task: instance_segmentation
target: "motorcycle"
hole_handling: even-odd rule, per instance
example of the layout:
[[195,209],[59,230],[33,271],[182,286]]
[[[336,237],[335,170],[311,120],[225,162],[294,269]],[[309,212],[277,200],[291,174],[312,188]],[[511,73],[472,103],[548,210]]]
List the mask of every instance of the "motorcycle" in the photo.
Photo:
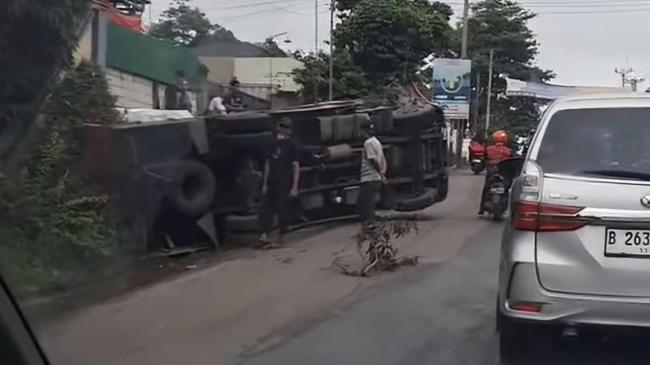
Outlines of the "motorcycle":
[[487,185],[486,194],[489,195],[484,198],[485,209],[492,216],[493,220],[498,221],[502,220],[504,215],[507,210],[509,201],[509,193],[513,180],[520,174],[523,167],[524,159],[520,157],[516,157],[502,160],[494,167],[489,167],[495,171],[488,171],[489,175]]
[[473,173],[476,175],[480,174],[486,167],[485,150],[485,146],[479,142],[472,140],[469,145],[469,155],[470,167]]

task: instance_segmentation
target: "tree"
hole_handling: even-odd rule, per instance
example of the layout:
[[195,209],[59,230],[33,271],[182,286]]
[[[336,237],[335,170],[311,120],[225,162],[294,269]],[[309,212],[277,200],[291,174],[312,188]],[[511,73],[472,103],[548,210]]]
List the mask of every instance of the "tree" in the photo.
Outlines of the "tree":
[[263,43],[256,44],[259,46],[264,49],[268,51],[271,56],[276,57],[286,57],[287,53],[283,50],[280,47],[276,41],[271,38],[267,38]]
[[[394,101],[397,88],[414,80],[423,58],[435,51],[446,51],[451,31],[448,21],[452,13],[449,6],[438,2],[430,3],[425,0],[342,0],[336,2],[340,23],[335,32],[333,41],[335,46],[334,61],[334,94],[335,98],[350,97],[369,97],[378,101]],[[317,56],[311,55],[302,57],[306,69],[294,73],[297,82],[303,86],[303,94],[307,100],[313,101],[314,84],[318,85],[318,90],[321,98],[327,94],[328,67],[329,55],[322,53]]]
[[[303,62],[304,68],[297,69],[293,71],[294,80],[302,86],[302,91],[304,100],[311,102],[324,100],[328,96],[329,66],[329,55],[321,51],[316,57],[313,53],[307,54],[296,52],[293,57]],[[350,54],[344,50],[335,50],[333,62],[335,76],[333,86],[334,99],[354,99],[363,97],[368,95],[369,91],[368,84],[361,69],[353,63]],[[319,98],[317,101],[314,95],[314,87],[316,83]]]
[[[515,2],[508,0],[484,0],[473,5],[469,23],[468,56],[472,59],[473,81],[479,72],[481,79],[481,85],[487,86],[490,49],[494,49],[493,95],[492,111],[493,119],[493,129],[499,127],[508,129],[512,133],[524,132],[536,125],[538,117],[538,101],[532,98],[498,98],[494,96],[505,93],[505,81],[498,75],[506,75],[524,80],[545,81],[552,79],[554,75],[552,71],[540,69],[533,64],[538,51],[538,44],[533,33],[529,28],[527,22],[536,16]],[[480,110],[485,110],[486,99],[484,95],[480,101]],[[459,26],[458,33],[462,31]]]
[[201,41],[216,33],[219,37],[227,36],[233,34],[218,25],[213,25],[203,12],[199,8],[190,6],[190,0],[174,0],[170,5],[168,9],[163,12],[159,22],[152,25],[149,32],[151,36],[158,38],[170,40],[177,44],[191,47],[196,45]]
[[0,5],[0,79],[0,124],[2,126],[2,138],[0,138],[0,158],[4,172],[21,157],[20,149],[31,134],[29,132],[39,110],[58,74],[71,64],[73,51],[77,43],[79,33],[87,17],[89,9],[89,2],[85,0],[1,0]]
[[20,288],[31,292],[20,291],[19,295],[45,294],[41,291],[65,289],[74,287],[99,269],[102,263],[108,264],[123,247],[119,241],[108,213],[109,198],[99,192],[100,188],[86,178],[82,164],[83,134],[79,133],[83,125],[88,122],[110,124],[121,122],[114,105],[114,97],[109,94],[107,82],[101,69],[93,65],[83,63],[69,71],[53,91],[43,110],[43,120],[36,131],[35,142],[20,169],[0,181],[0,258],[7,277]]
[[363,70],[372,87],[385,87],[393,83],[404,84],[412,80],[424,57],[433,52],[447,49],[450,30],[448,22],[448,13],[440,13],[441,5],[435,6],[424,0],[358,0],[339,1],[338,8],[341,12],[341,22],[336,30],[334,41],[336,47],[346,49],[352,57],[353,62]]

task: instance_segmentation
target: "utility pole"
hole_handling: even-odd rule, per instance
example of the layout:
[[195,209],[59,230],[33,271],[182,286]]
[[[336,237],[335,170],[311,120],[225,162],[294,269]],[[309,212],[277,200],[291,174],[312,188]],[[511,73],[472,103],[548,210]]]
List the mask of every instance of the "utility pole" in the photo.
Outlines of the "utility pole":
[[[467,119],[459,119],[455,121],[456,127],[456,165],[460,167],[463,165],[462,152],[463,136],[464,128],[469,122],[469,115]],[[467,59],[468,28],[469,4],[469,0],[464,0],[463,19],[462,39],[461,50],[461,59]]]
[[329,63],[329,101],[333,100],[333,68],[334,63],[333,58],[334,57],[333,52],[333,36],[334,24],[335,4],[335,0],[331,0],[330,7],[330,35],[329,46],[330,50]]
[[622,88],[626,88],[625,87],[628,82],[628,80],[627,75],[632,72],[633,72],[633,69],[629,68],[615,68],[614,72],[621,75],[622,87]]
[[[318,37],[318,0],[315,0],[314,3],[315,28],[315,37],[314,52],[314,56],[318,59],[319,50]],[[319,76],[317,72],[314,75],[314,101],[318,103],[318,82]]]
[[492,87],[493,81],[493,67],[494,49],[490,50],[489,70],[488,87],[487,98],[486,121],[485,129],[486,137],[486,141],[488,137],[488,131],[490,126],[491,108]]
[[476,87],[474,105],[473,121],[472,125],[473,125],[472,129],[475,133],[476,132],[478,128],[478,121],[480,98],[480,87],[481,89],[480,81],[481,81],[479,72],[476,73],[476,78],[475,89]]
[[469,18],[468,20],[469,14],[469,0],[464,0],[463,17],[462,43],[461,50],[461,58],[465,59],[466,57],[467,59],[467,51],[468,45],[467,47],[468,39],[468,24]]

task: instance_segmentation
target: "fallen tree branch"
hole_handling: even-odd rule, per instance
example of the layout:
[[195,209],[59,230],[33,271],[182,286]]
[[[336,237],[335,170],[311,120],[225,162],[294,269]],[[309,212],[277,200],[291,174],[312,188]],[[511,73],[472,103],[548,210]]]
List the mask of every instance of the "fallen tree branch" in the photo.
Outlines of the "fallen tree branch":
[[391,222],[385,221],[372,226],[364,225],[359,233],[355,235],[356,242],[358,251],[364,263],[363,267],[359,270],[350,270],[347,265],[340,262],[340,257],[334,260],[333,265],[340,269],[346,275],[367,277],[373,272],[382,271],[390,271],[402,266],[408,265],[410,266],[417,265],[418,261],[418,257],[402,257],[398,256],[398,249],[393,246],[393,240],[401,238],[417,230],[417,226],[415,222],[399,221]]

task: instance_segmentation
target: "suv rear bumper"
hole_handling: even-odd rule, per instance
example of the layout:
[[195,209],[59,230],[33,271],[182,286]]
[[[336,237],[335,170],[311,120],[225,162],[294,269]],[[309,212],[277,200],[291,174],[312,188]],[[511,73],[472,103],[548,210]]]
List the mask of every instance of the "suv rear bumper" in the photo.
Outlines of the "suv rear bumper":
[[[534,263],[518,263],[511,268],[507,288],[500,290],[500,299],[498,303],[500,313],[506,317],[514,320],[549,325],[566,325],[577,326],[586,325],[626,327],[641,327],[650,328],[650,298],[637,298],[587,295],[579,295],[551,292],[543,288],[539,283]],[[516,303],[536,303],[541,304],[541,312],[533,313],[513,310],[511,306]]]

